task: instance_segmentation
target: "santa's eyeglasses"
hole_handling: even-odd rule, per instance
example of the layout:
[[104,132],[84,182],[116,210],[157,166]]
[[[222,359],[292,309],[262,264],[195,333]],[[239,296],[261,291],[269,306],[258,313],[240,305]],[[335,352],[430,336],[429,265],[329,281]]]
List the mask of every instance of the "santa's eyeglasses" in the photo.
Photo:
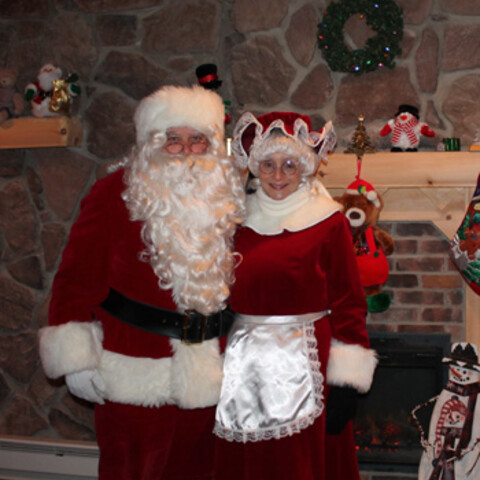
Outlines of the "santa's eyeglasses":
[[169,133],[167,133],[166,141],[163,147],[163,150],[169,153],[174,154],[186,153],[201,154],[205,153],[209,145],[209,141],[205,135],[201,134],[196,134],[187,136],[183,136]]

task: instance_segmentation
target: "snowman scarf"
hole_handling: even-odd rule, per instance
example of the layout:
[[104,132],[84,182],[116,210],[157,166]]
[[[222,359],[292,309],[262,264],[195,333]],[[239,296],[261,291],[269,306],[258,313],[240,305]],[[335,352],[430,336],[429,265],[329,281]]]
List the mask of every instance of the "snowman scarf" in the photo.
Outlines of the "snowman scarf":
[[412,146],[418,142],[418,136],[414,128],[418,125],[418,119],[414,117],[409,120],[405,122],[400,122],[395,120],[392,132],[392,136],[391,138],[392,144],[396,145],[399,141],[403,132],[407,136]]
[[471,444],[475,410],[480,389],[480,384],[460,385],[449,381],[437,401],[430,423],[432,434],[434,431],[434,439],[435,457],[432,463],[433,468],[427,480],[457,480],[455,472],[455,462],[460,461]]

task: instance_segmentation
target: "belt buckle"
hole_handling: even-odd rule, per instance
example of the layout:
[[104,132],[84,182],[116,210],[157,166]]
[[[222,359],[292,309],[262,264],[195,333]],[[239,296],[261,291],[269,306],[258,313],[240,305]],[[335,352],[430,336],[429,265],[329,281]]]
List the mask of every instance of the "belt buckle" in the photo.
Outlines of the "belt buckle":
[[[183,315],[182,326],[182,335],[181,342],[188,345],[191,344],[196,344],[203,343],[205,339],[206,328],[207,324],[207,316],[204,315],[192,309],[186,309]],[[187,339],[188,331],[191,325],[190,322],[194,315],[198,315],[201,316],[201,324],[200,341],[191,341]]]

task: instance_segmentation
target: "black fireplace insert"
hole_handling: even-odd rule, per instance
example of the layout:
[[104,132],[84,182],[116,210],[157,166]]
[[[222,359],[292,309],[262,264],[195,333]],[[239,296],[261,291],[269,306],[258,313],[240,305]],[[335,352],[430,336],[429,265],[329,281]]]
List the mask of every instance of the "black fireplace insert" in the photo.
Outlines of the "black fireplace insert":
[[[446,334],[404,334],[370,333],[371,345],[378,353],[379,362],[370,393],[360,396],[356,415],[354,420],[355,440],[359,464],[362,469],[389,471],[416,471],[422,451],[419,432],[411,416],[412,408],[439,394],[447,380],[447,369],[442,363],[442,359],[450,350],[450,336]],[[427,409],[420,420],[426,432],[431,414]]]

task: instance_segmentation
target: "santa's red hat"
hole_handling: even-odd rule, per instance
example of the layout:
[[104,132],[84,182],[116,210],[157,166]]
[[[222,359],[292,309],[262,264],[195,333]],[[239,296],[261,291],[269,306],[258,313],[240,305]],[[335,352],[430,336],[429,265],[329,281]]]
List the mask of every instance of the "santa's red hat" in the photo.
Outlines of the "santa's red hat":
[[[321,131],[315,131],[311,129],[311,121],[309,117],[295,112],[273,112],[256,117],[251,112],[246,112],[240,118],[235,128],[232,147],[238,167],[244,169],[248,166],[255,176],[258,172],[258,161],[276,151],[297,155],[303,168],[304,175],[310,175],[315,172],[320,159],[326,161],[327,153],[335,148],[336,136],[331,122],[327,123]],[[287,142],[278,139],[278,132],[291,141]]]
[[141,147],[147,142],[151,133],[156,132],[163,132],[172,127],[189,127],[199,131],[210,137],[216,133],[223,139],[225,114],[223,102],[219,95],[198,85],[190,87],[166,86],[156,91],[142,100],[136,110],[134,117],[136,131],[137,145]]
[[372,185],[368,182],[362,179],[357,179],[347,187],[346,193],[353,195],[364,195],[367,199],[369,201],[374,204],[378,208],[380,208],[380,201],[377,193]]

